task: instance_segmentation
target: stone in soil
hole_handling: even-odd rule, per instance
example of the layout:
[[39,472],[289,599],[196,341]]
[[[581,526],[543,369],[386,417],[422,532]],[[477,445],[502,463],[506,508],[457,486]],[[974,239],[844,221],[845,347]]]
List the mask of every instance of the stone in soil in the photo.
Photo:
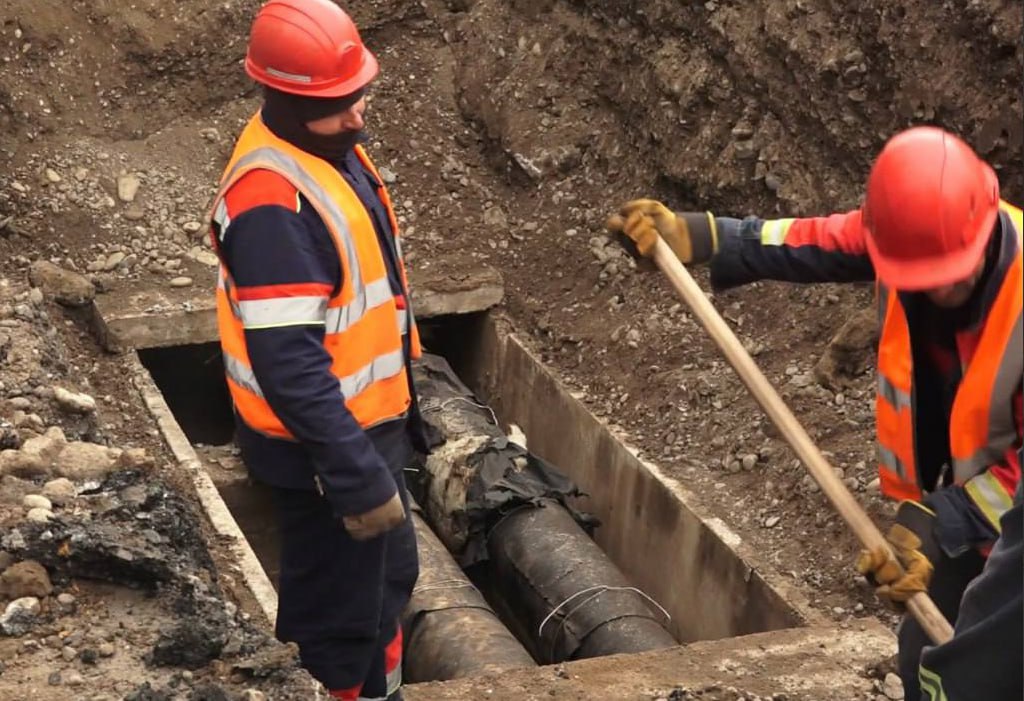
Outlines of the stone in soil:
[[90,303],[95,298],[96,290],[94,284],[80,274],[62,268],[48,261],[40,260],[32,264],[29,271],[30,282],[59,303],[66,306],[75,307],[83,306]]
[[43,598],[49,595],[54,590],[47,571],[42,565],[35,561],[29,560],[10,565],[0,576],[0,595],[12,599],[19,599],[23,597],[34,597]]
[[8,604],[3,614],[0,618],[0,629],[4,633],[11,636],[21,636],[28,632],[35,623],[40,609],[40,602],[38,598],[32,597],[25,597],[16,599]]

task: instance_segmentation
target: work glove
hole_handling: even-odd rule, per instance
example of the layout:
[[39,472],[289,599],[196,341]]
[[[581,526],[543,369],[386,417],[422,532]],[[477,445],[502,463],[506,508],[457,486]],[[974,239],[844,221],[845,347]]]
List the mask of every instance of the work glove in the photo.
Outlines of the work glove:
[[918,592],[926,592],[940,551],[935,535],[935,513],[923,504],[913,501],[902,501],[897,511],[896,521],[885,537],[897,559],[892,559],[883,547],[861,551],[856,564],[857,570],[876,586],[877,595],[895,604],[902,604]]
[[714,216],[709,212],[690,212],[674,213],[657,200],[639,199],[625,203],[616,214],[609,218],[606,226],[612,233],[624,235],[623,243],[632,254],[651,258],[658,236],[662,237],[683,264],[702,263],[710,260],[718,248],[717,231]]
[[346,530],[354,540],[363,541],[376,537],[402,524],[407,516],[399,494],[396,492],[392,498],[380,506],[362,514],[342,517],[343,524]]

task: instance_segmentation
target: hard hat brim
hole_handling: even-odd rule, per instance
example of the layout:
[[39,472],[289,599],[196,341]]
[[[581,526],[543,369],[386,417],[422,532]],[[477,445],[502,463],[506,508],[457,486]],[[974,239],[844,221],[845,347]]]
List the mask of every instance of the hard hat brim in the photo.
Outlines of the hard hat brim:
[[889,258],[881,254],[869,230],[864,232],[866,246],[878,280],[891,289],[909,291],[922,291],[954,284],[968,279],[976,269],[983,256],[996,222],[999,207],[994,207],[980,222],[979,233],[965,248],[938,256],[913,260]]

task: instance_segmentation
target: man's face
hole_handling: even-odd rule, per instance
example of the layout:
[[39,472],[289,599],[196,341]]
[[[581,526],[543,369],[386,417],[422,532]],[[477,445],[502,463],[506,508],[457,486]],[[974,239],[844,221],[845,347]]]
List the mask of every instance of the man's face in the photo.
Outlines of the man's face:
[[922,291],[933,304],[939,307],[951,309],[959,307],[969,299],[984,269],[985,257],[983,256],[973,272],[967,279],[937,288],[928,289]]
[[323,136],[333,136],[348,132],[356,132],[362,130],[365,125],[363,117],[366,107],[366,98],[362,97],[345,111],[309,122],[306,125],[310,132]]

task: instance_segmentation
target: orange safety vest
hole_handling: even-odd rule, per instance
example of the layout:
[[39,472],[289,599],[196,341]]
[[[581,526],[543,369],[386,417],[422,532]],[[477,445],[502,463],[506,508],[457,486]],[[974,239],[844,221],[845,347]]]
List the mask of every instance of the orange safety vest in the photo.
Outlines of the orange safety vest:
[[[1024,372],[1024,332],[1022,328],[1022,271],[1021,236],[1024,230],[1021,210],[1001,201],[1000,209],[1012,224],[1018,240],[1016,253],[1010,263],[982,327],[974,354],[965,368],[953,404],[949,421],[950,449],[954,482],[963,486],[994,524],[1011,505],[1013,487],[986,473],[987,468],[1000,463],[1008,453],[1019,447],[1021,438],[1014,416],[1013,399],[1021,389]],[[879,308],[881,317],[876,408],[878,451],[881,489],[888,496],[899,499],[921,500],[922,490],[915,460],[914,397],[911,341],[906,315],[898,296],[879,284]]]
[[[287,179],[312,205],[331,234],[339,258],[343,284],[326,302],[324,345],[332,359],[331,373],[338,379],[340,392],[349,410],[363,429],[406,415],[411,403],[410,386],[403,349],[403,336],[409,334],[412,359],[421,356],[419,336],[408,300],[408,285],[398,237],[398,227],[390,198],[383,185],[378,189],[395,234],[402,282],[407,294],[398,299],[392,294],[383,253],[367,210],[341,174],[326,161],[301,150],[274,135],[256,114],[244,129],[222,177],[210,219],[224,232],[230,222],[224,196],[243,175],[255,169],[269,170]],[[237,412],[249,427],[269,437],[294,439],[267,402],[252,369],[246,348],[245,328],[268,328],[289,315],[288,304],[310,304],[304,298],[240,301],[228,270],[221,264],[217,293],[217,316],[228,387]],[[363,164],[382,182],[363,148],[355,147]]]

